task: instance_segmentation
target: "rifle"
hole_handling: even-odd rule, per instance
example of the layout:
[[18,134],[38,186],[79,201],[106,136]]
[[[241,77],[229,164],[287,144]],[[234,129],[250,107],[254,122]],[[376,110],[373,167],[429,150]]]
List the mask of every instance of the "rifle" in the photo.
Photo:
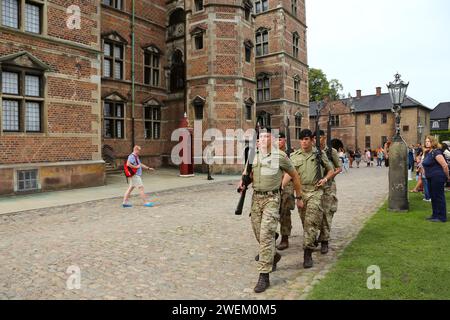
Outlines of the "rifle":
[[[252,139],[249,146],[246,149],[246,158],[247,158],[246,162],[245,169],[242,176],[243,185],[244,185],[242,189],[240,188],[237,189],[237,192],[241,194],[237,207],[235,211],[235,215],[242,215],[243,208],[245,200],[246,192],[248,188],[252,181],[250,176],[252,169],[252,165],[256,152],[256,141],[259,137],[259,125],[257,122],[256,129],[256,139]],[[254,145],[251,144],[254,142]]]
[[329,112],[329,117],[327,127],[327,156],[330,161],[332,161],[332,153],[331,136],[331,109]]
[[316,177],[317,181],[320,181],[322,178],[321,164],[322,160],[322,153],[320,143],[320,136],[319,119],[320,113],[323,108],[323,103],[322,106],[318,106],[317,110],[316,111],[316,121],[315,119],[316,125],[316,153],[316,168],[317,166]]
[[284,122],[285,129],[286,135],[286,153],[289,158],[292,151],[291,144],[290,131],[289,127],[290,125],[290,121],[286,110],[285,109]]

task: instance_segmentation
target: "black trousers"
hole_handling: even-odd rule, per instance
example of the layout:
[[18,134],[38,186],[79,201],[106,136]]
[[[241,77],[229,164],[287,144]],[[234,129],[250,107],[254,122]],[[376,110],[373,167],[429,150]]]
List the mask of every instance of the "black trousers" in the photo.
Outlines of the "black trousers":
[[443,221],[447,221],[447,215],[445,193],[445,187],[447,180],[446,176],[441,175],[430,178],[427,177],[429,190],[431,198],[432,208],[432,217],[439,220]]

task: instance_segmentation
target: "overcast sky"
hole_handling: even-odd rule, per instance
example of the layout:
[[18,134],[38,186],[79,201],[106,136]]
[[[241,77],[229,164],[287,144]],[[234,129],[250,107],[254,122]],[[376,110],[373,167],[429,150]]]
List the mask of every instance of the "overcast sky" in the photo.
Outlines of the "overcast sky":
[[386,84],[394,79],[394,75],[397,71],[402,75],[402,79],[410,82],[407,94],[430,108],[436,107],[438,103],[450,101],[450,0],[306,0],[308,35],[308,62],[310,67],[322,69],[329,79],[337,78],[343,85],[345,94],[351,93],[354,97],[357,89],[361,89],[363,95],[375,94],[375,88],[381,85],[383,93],[387,92]]

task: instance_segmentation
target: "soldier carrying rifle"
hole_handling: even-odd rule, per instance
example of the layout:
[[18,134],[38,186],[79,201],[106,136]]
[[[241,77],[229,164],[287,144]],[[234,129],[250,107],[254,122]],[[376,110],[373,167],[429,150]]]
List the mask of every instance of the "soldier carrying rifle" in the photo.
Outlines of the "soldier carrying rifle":
[[[283,172],[287,173],[293,181],[297,197],[300,198],[301,194],[301,187],[299,177],[291,162],[284,152],[280,152],[274,145],[275,141],[270,128],[265,128],[260,130],[259,139],[259,148],[253,160],[249,158],[252,164],[250,175],[254,191],[253,194],[251,208],[251,221],[253,230],[260,247],[258,263],[259,278],[254,290],[257,294],[264,291],[270,286],[269,273],[276,270],[276,265],[281,258],[280,254],[276,253],[275,242],[275,235],[280,218],[279,214],[280,202],[280,189]],[[239,186],[240,190],[246,190],[246,183],[241,179]]]

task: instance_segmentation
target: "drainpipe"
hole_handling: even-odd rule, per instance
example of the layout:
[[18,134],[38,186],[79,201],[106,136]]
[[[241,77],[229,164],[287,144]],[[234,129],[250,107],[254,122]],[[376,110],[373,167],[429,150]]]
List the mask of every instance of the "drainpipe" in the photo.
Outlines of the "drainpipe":
[[131,71],[132,89],[131,96],[132,118],[132,148],[134,147],[135,143],[135,0],[132,0],[132,13],[131,34],[132,48]]

